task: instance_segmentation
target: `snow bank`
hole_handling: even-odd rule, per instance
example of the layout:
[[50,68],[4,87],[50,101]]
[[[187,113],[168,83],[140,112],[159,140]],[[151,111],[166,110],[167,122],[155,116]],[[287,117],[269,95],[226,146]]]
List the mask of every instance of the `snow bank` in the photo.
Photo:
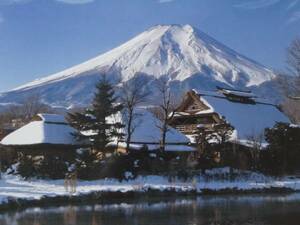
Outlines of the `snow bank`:
[[[152,175],[146,176],[140,176],[133,180],[119,182],[117,179],[108,179],[92,181],[79,181],[77,185],[77,190],[73,195],[77,196],[94,192],[121,192],[125,193],[130,191],[141,192],[147,192],[149,189],[162,191],[173,190],[180,192],[186,192],[195,191],[200,194],[205,190],[219,191],[226,189],[245,191],[250,190],[261,190],[275,188],[287,188],[296,191],[300,191],[300,178],[294,178],[284,177],[280,179],[265,176],[261,174],[252,172],[243,172],[235,170],[232,173],[237,176],[234,178],[230,178],[230,168],[222,168],[218,169],[208,170],[206,176],[199,175],[190,180],[185,182],[179,179]],[[17,176],[7,175],[3,175],[0,181],[0,203],[4,204],[10,198],[33,200],[40,199],[44,197],[66,196],[70,194],[64,189],[64,180],[32,180],[26,181]]]

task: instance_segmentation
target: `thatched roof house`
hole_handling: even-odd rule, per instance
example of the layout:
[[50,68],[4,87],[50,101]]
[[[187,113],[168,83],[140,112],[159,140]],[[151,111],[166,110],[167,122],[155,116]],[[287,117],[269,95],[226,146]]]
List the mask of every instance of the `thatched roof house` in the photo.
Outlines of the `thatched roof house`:
[[171,125],[175,128],[188,136],[194,142],[194,135],[197,129],[200,126],[213,130],[216,125],[225,121],[235,128],[232,137],[233,140],[237,140],[241,143],[249,142],[254,137],[262,136],[266,128],[274,126],[276,122],[290,122],[288,118],[279,110],[277,106],[258,98],[252,93],[249,91],[242,91],[222,88],[218,88],[218,91],[211,92],[194,90],[187,92],[183,101],[177,110]]
[[80,144],[75,138],[73,134],[75,131],[75,129],[69,126],[63,116],[54,114],[38,114],[33,120],[33,121],[9,134],[1,140],[1,145],[14,147],[21,148],[29,148],[41,146],[72,147],[80,146]]

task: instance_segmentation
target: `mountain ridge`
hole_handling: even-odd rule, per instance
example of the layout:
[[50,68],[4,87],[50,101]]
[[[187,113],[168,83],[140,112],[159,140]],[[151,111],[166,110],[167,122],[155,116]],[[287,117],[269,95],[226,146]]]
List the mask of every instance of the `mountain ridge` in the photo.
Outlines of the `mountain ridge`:
[[[91,84],[99,78],[99,74],[107,73],[115,80],[125,82],[129,80],[136,74],[141,74],[147,77],[147,81],[158,79],[166,75],[172,86],[178,88],[182,91],[195,86],[193,82],[197,81],[199,88],[211,88],[217,84],[230,87],[247,88],[263,93],[268,92],[264,90],[259,91],[259,86],[265,86],[274,80],[276,76],[271,70],[229,48],[203,32],[189,25],[177,25],[157,25],[148,29],[125,43],[107,52],[75,66],[49,76],[39,79],[18,87],[8,92],[4,93],[0,97],[0,102],[13,101],[19,102],[23,98],[19,95],[27,96],[30,93],[40,94],[44,101],[51,104],[66,105],[88,103],[88,98],[81,97],[79,93],[91,95],[86,91],[91,91]],[[60,91],[61,95],[66,97],[65,101],[55,93],[50,92],[55,92]],[[187,81],[192,79],[192,83]],[[66,87],[67,91],[62,88]]]

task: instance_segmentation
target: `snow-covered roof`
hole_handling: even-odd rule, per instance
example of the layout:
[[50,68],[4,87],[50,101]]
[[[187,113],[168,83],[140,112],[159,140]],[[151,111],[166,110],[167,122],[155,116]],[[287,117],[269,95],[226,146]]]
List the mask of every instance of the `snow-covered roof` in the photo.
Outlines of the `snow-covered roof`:
[[253,93],[249,92],[238,91],[234,90],[223,89],[222,92],[225,94],[229,94],[242,97],[250,98],[254,98],[256,97]]
[[[142,148],[145,143],[150,150],[158,149],[161,138],[161,132],[158,127],[163,123],[156,118],[152,113],[143,108],[139,108],[134,112],[139,115],[134,119],[133,125],[135,129],[131,137],[131,143],[130,147],[133,149],[138,149]],[[195,149],[187,145],[190,141],[185,135],[173,128],[168,126],[168,130],[166,136],[166,151],[194,151]],[[119,121],[126,125],[126,117],[122,113],[107,120],[111,121]],[[126,129],[122,129],[122,131],[125,135],[125,139],[127,136]],[[117,145],[122,146],[126,143],[122,142]],[[116,144],[116,140],[115,142],[110,144]]]
[[[133,134],[132,135],[132,142],[148,142],[159,143],[160,141],[161,135],[161,131],[157,127],[161,125],[161,121],[160,121],[156,118],[155,118],[153,114],[145,110],[139,110],[141,116],[137,119],[136,124],[136,128]],[[189,143],[189,139],[184,135],[175,129],[170,127],[166,135],[166,143]]]
[[55,114],[48,114],[42,113],[44,114],[38,114],[38,118],[39,116],[42,120],[42,121],[50,123],[67,123],[67,122],[63,116]]
[[212,111],[222,116],[235,128],[237,136],[236,138],[240,140],[247,140],[252,136],[256,136],[264,133],[265,128],[272,127],[274,126],[276,122],[283,122],[290,123],[289,119],[280,111],[273,105],[264,103],[256,102],[256,104],[247,104],[228,100],[227,98],[218,94],[208,94],[207,92],[203,95],[201,91],[197,91],[200,98],[210,109]]
[[1,142],[2,145],[18,146],[35,145],[42,144],[65,145],[75,145],[80,144],[74,139],[76,138],[72,135],[75,131],[75,129],[68,125],[65,120],[63,116],[59,115],[51,114],[39,114],[38,116],[43,120],[33,121],[6,136]]
[[[131,142],[134,143],[159,143],[161,138],[161,132],[158,126],[160,126],[162,122],[156,118],[153,114],[145,109],[141,108],[140,108],[136,110],[136,112],[139,116],[135,118],[134,125],[135,129],[131,137]],[[188,138],[180,132],[173,128],[169,126],[168,127],[168,131],[166,135],[166,143],[171,144],[189,143],[190,142]],[[120,114],[120,115],[114,117],[113,120],[116,120],[121,122],[126,125],[126,120],[125,116]],[[127,137],[126,130],[126,129],[123,129],[123,134],[124,132]]]

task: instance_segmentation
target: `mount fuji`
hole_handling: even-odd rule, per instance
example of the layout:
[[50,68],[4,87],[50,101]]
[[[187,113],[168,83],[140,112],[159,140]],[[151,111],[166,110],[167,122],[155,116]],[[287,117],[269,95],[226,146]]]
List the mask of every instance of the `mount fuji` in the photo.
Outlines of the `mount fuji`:
[[147,87],[155,96],[155,80],[159,79],[163,77],[167,78],[172,91],[178,95],[189,89],[193,88],[205,90],[214,90],[216,85],[226,87],[251,90],[258,95],[265,98],[280,99],[280,95],[274,83],[276,76],[271,70],[223,45],[211,37],[189,25],[157,25],[140,34],[122,45],[83,63],[44,78],[38,79],[7,92],[0,94],[0,103],[18,103],[23,101],[27,96],[39,94],[44,102],[56,106],[62,106],[66,107],[74,105],[84,105],[89,103],[93,96],[95,84],[100,78],[101,75],[106,74],[111,80],[119,85],[130,80],[136,75],[141,76],[145,81]]

